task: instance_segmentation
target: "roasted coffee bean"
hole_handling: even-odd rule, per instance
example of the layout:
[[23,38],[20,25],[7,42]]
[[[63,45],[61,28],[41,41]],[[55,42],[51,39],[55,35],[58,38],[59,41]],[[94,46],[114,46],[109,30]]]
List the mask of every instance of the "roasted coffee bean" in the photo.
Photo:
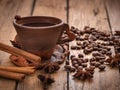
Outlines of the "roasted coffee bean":
[[79,40],[80,37],[78,36],[76,36],[76,40]]
[[101,65],[98,67],[100,71],[104,71],[106,67],[105,65]]
[[80,58],[83,58],[85,56],[82,54],[78,54],[79,59]]
[[103,41],[107,41],[108,39],[109,38],[105,37],[104,36]]
[[81,45],[81,41],[77,41],[76,43],[79,47]]
[[88,49],[89,48],[86,48],[83,50],[84,54],[90,54],[92,52],[92,48]]
[[74,61],[78,61],[80,59],[76,57],[74,57],[70,60]]
[[71,72],[75,72],[76,69],[72,67],[70,71]]
[[75,68],[72,67],[68,65],[67,65],[63,67],[65,68],[65,69],[70,71],[71,72],[75,72]]
[[81,64],[83,67],[87,67],[87,63],[83,63]]
[[92,35],[90,38],[90,40],[96,41],[98,39],[96,37]]
[[108,52],[109,50],[110,52],[111,48],[106,48]]
[[78,59],[77,64],[81,65],[83,63],[80,59],[79,61]]
[[76,46],[71,46],[72,51],[73,50],[76,50]]
[[95,68],[95,66],[89,66],[89,68],[94,70]]
[[71,46],[71,49],[74,50],[80,50],[82,48],[79,46]]
[[93,32],[94,30],[95,32],[95,28],[92,27],[92,28],[89,29]]
[[105,42],[101,43],[101,45],[106,46],[110,45],[109,44],[108,42],[104,43]]
[[75,55],[71,55],[70,57],[71,61],[74,56],[75,58]]
[[95,36],[97,34],[96,31],[92,31],[92,36]]
[[76,49],[76,50],[80,50],[81,48],[81,46],[77,46]]
[[90,60],[90,62],[96,61],[95,60],[95,58],[93,56]]
[[102,49],[101,53],[104,54],[108,53],[107,52],[107,50],[106,49]]
[[90,65],[95,66],[96,64],[96,62],[90,62]]
[[80,67],[79,66],[79,64],[74,64],[73,66],[76,68]]
[[116,52],[119,53],[120,53],[120,47],[116,47]]
[[89,34],[87,34],[84,36],[84,40],[88,40],[89,38]]
[[86,58],[83,60],[85,64],[86,63],[89,61],[88,58]]
[[90,27],[89,26],[85,26],[84,29],[85,33],[86,33],[90,34],[92,31]]
[[95,56],[95,60],[98,61],[100,60],[100,56]]
[[81,29],[80,34],[80,35],[84,35],[85,31],[82,31]]
[[107,53],[106,51],[106,55],[111,56],[112,54],[111,50],[110,52],[109,50]]
[[85,63],[84,62],[83,58],[81,58],[77,61],[80,61],[81,63]]
[[84,41],[84,38],[82,37],[79,38],[80,41]]
[[73,63],[71,64],[75,64],[79,63],[75,60],[71,62]]
[[81,70],[84,68],[81,66],[80,66],[76,69]]
[[93,57],[97,56],[101,56],[101,54],[97,52],[93,52],[92,55]]
[[102,64],[104,64],[105,60],[100,60],[99,62]]
[[99,48],[95,46],[94,48],[93,46],[93,51],[97,51],[98,49]]
[[114,43],[113,41],[109,41],[109,45],[111,46],[115,44]]
[[86,46],[82,44],[81,47],[83,50]]
[[105,46],[101,47],[106,50],[106,52],[111,50],[111,48]]
[[90,45],[89,44],[89,42],[85,40],[85,42],[84,40],[82,44],[86,46]]
[[100,62],[96,62],[95,65],[95,67],[98,67],[102,64]]
[[99,34],[95,34],[97,35],[94,35],[98,40],[100,36]]

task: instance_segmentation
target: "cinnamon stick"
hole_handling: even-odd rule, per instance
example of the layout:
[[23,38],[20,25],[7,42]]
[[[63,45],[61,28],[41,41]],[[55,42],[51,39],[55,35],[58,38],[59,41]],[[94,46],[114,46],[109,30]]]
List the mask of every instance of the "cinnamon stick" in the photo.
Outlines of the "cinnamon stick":
[[18,73],[6,71],[0,70],[0,77],[2,77],[15,80],[20,80],[20,81],[24,79],[25,78],[25,74]]
[[32,68],[30,67],[25,68],[27,67],[19,67],[7,66],[0,66],[0,70],[8,71],[21,73],[26,74],[33,74],[35,72],[35,68],[34,70],[32,66]]
[[42,59],[38,56],[25,51],[11,46],[1,43],[0,44],[0,50],[4,51],[11,54],[18,56],[22,56],[28,60],[29,61],[34,63],[35,62],[40,62],[41,60]]

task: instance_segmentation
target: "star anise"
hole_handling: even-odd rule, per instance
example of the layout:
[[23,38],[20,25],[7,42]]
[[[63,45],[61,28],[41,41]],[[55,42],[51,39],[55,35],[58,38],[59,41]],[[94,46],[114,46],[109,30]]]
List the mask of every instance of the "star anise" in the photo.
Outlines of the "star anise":
[[106,61],[110,64],[111,67],[115,67],[119,64],[120,60],[120,54],[116,54],[114,57],[110,56]]
[[60,67],[58,63],[54,62],[46,62],[43,67],[43,70],[47,73],[53,73],[58,70],[60,69]]
[[50,75],[44,75],[40,74],[39,76],[38,74],[38,80],[39,78],[43,85],[43,90],[48,90],[48,85],[50,85],[56,81],[52,78],[51,77]]
[[73,76],[73,77],[78,79],[83,80],[90,78],[92,78],[94,73],[94,68],[92,67],[87,68],[83,69],[85,70],[79,69],[77,71]]
[[119,36],[120,35],[120,31],[116,30],[115,32],[116,33],[114,34]]
[[43,83],[48,85],[53,83],[54,82],[55,82],[53,78],[52,79],[50,75],[44,75],[40,74],[39,76],[38,74],[38,78],[39,78],[42,83],[43,81]]

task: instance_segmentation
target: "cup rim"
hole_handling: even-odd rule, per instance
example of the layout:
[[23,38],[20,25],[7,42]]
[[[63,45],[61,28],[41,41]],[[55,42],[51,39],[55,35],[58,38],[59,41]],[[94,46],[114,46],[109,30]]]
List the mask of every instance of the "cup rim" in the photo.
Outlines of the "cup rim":
[[[56,17],[46,16],[27,16],[25,17],[21,17],[20,20],[24,19],[35,18],[48,18],[55,19],[60,21],[60,23],[53,25],[49,26],[35,27],[25,26],[17,23],[17,19],[15,19],[13,20],[13,24],[19,27],[31,29],[43,29],[52,28],[63,25],[64,24],[62,20]],[[19,19],[18,18],[18,20],[19,20]]]

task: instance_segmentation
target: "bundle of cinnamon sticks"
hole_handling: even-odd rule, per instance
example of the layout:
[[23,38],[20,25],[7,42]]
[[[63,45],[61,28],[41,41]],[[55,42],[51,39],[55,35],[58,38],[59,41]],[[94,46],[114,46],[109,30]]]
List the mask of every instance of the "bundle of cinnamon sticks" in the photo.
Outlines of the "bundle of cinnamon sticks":
[[10,79],[19,80],[23,80],[24,79],[26,74],[33,74],[35,72],[35,68],[33,67],[21,67],[7,66],[0,66],[0,77],[2,77]]
[[[26,74],[30,74],[34,73],[36,69],[34,69],[36,68],[32,66],[20,67],[6,66],[0,66],[0,77],[3,77],[16,80],[23,80],[24,79]],[[0,43],[0,50],[4,51],[18,57],[22,57],[29,61],[30,62],[35,63],[33,64],[40,63],[41,59],[39,56],[35,55],[20,49],[13,47],[10,46],[2,43]]]

